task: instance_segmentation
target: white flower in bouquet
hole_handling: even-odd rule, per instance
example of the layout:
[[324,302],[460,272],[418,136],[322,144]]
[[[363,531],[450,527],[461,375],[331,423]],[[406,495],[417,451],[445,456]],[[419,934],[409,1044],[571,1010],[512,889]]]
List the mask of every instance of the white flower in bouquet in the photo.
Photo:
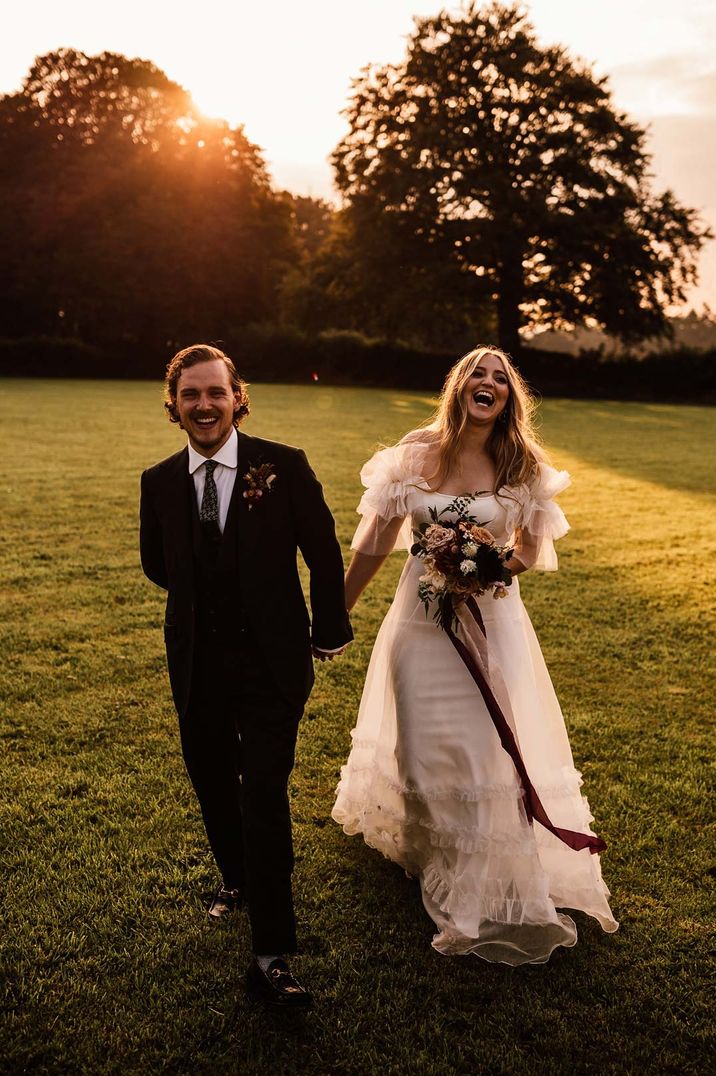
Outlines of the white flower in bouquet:
[[477,566],[475,561],[471,559],[464,559],[460,564],[460,569],[464,575],[472,574],[476,569]]
[[462,545],[462,553],[468,558],[474,558],[478,551],[478,547],[476,543],[469,541]]
[[438,573],[434,572],[427,572],[420,577],[419,582],[423,583],[427,586],[431,587],[434,591],[441,591],[445,588],[446,582],[445,577]]

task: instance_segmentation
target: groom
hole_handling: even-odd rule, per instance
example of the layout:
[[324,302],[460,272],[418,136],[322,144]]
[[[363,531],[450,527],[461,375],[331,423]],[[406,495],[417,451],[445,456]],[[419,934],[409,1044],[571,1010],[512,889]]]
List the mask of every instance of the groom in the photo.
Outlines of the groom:
[[[188,446],[142,473],[139,539],[143,569],[148,578],[168,592],[164,630],[170,682],[178,715],[184,760],[200,805],[208,839],[223,880],[208,912],[214,921],[247,903],[254,956],[247,973],[248,989],[271,1005],[284,1008],[310,1005],[311,996],[292,974],[284,958],[297,949],[291,886],[293,856],[287,784],[293,766],[298,724],[313,682],[312,654],[322,660],[342,651],[352,636],[344,599],[342,559],[332,517],[303,451],[243,434],[237,426],[249,412],[247,388],[230,359],[219,349],[201,344],[180,351],[167,366],[164,408],[188,435]],[[297,569],[298,548],[309,569],[312,618],[310,624]]]

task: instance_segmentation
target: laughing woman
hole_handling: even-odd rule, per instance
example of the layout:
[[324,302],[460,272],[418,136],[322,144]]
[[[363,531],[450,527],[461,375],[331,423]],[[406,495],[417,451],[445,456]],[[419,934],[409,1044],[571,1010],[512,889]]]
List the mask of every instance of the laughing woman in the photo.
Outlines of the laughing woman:
[[568,531],[568,523],[553,498],[569,484],[568,474],[552,469],[539,446],[532,425],[532,401],[520,375],[500,350],[485,346],[467,354],[450,371],[432,424],[407,434],[397,446],[377,452],[360,473],[366,490],[359,507],[362,517],[353,542],[354,555],[345,582],[349,610],[393,549],[412,549],[414,540],[437,517],[445,527],[467,516],[484,527],[499,545],[515,550],[505,564],[514,579],[497,602],[489,592],[457,605],[457,628],[445,630],[433,618],[439,598],[433,590],[427,615],[418,589],[426,568],[420,556],[408,556],[392,605],[380,629],[371,658],[349,759],[342,771],[333,817],[348,834],[362,833],[366,842],[419,879],[424,904],[437,929],[432,945],[443,954],[473,954],[512,965],[545,962],[556,947],[576,944],[576,923],[557,908],[577,909],[596,918],[607,933],[617,930],[597,856],[605,844],[590,831],[591,816],[572,757],[562,714],[519,590],[518,574],[528,569],[556,570],[554,542]]

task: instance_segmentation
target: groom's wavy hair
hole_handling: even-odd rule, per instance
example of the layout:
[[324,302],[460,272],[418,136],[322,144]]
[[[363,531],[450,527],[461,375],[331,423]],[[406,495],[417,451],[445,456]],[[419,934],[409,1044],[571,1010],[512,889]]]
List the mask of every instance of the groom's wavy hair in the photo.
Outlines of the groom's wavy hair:
[[233,394],[238,393],[239,405],[234,411],[234,425],[237,429],[240,423],[250,412],[250,403],[248,393],[248,384],[239,375],[231,359],[217,347],[205,344],[197,344],[181,350],[172,358],[167,367],[164,384],[165,407],[171,422],[180,423],[177,405],[177,390],[179,378],[184,370],[201,363],[218,360],[224,363],[228,371]]
[[448,374],[441,393],[436,411],[428,426],[436,433],[439,446],[437,471],[430,479],[432,488],[439,489],[456,461],[468,418],[463,392],[475,369],[486,355],[494,355],[502,364],[509,384],[509,396],[504,410],[495,423],[487,448],[495,464],[495,491],[507,486],[517,486],[527,482],[535,475],[539,463],[547,460],[534,424],[536,403],[527,384],[506,353],[497,347],[479,346],[466,354],[454,365]]

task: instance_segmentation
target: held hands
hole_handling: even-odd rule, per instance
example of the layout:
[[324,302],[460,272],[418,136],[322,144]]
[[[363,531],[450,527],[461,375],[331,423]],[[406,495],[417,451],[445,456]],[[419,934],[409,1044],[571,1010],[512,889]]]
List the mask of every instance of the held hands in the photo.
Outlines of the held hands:
[[332,661],[334,657],[338,656],[343,654],[347,648],[348,644],[345,644],[344,646],[336,650],[326,651],[312,645],[312,651],[314,658],[322,662],[327,660]]

